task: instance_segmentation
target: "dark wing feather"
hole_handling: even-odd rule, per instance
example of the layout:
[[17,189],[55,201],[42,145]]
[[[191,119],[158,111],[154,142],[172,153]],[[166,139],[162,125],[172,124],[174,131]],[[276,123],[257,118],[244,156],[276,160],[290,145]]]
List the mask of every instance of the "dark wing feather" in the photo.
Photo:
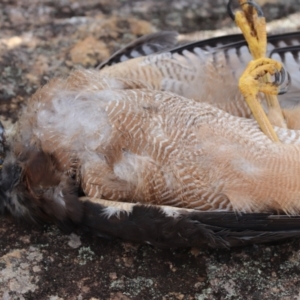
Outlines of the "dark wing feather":
[[[200,48],[203,50],[212,51],[210,50],[219,51],[229,51],[232,49],[236,49],[237,55],[241,48],[247,45],[247,44],[242,34],[235,34],[211,38],[194,42],[177,42],[177,32],[163,31],[143,36],[132,42],[113,54],[110,58],[100,64],[97,68],[99,69],[127,60],[140,56],[144,56],[164,51],[168,51],[171,53],[177,53],[181,54],[185,50],[193,52],[196,48]],[[300,31],[288,33],[271,35],[268,36],[268,43],[271,45],[271,49],[287,46],[296,45],[300,44]]]
[[300,216],[275,215],[262,213],[258,214],[238,214],[227,212],[203,212],[180,209],[172,216],[165,213],[161,207],[135,204],[131,204],[130,211],[121,211],[115,214],[107,216],[106,212],[107,206],[90,201],[84,201],[84,216],[82,222],[82,226],[92,231],[100,236],[108,237],[110,236],[136,242],[143,242],[151,244],[155,246],[172,248],[181,247],[201,247],[226,248],[234,246],[241,246],[249,244],[270,242],[300,236]]
[[[244,38],[242,34],[235,34],[233,35],[229,35],[218,37],[208,39],[190,43],[179,47],[176,47],[170,50],[171,53],[181,53],[186,50],[193,52],[195,48],[200,48],[204,50],[223,51],[227,52],[234,48],[238,54],[240,49],[248,44],[247,43]],[[269,35],[268,40],[269,48],[273,49],[283,47],[295,45],[300,45],[300,31],[295,32],[280,34]]]
[[271,58],[277,54],[280,55],[281,61],[284,63],[286,63],[286,58],[285,54],[288,53],[292,54],[293,58],[294,56],[295,61],[298,61],[299,63],[300,53],[300,45],[292,45],[294,46],[289,46],[278,48],[273,49],[270,53],[269,56]]
[[160,52],[169,51],[172,53],[181,53],[182,51],[192,49],[196,47],[199,47],[205,50],[208,50],[225,45],[229,43],[233,43],[244,40],[243,34],[236,34],[218,37],[211,38],[200,41],[195,42],[185,41],[178,41],[177,38],[178,34],[175,32],[163,31],[159,32],[150,34],[141,37],[130,43],[116,52],[106,60],[96,67],[98,69],[102,69],[105,67],[109,66],[134,58],[141,56],[145,56],[156,53]]
[[194,48],[200,48],[204,50],[209,50],[227,45],[228,44],[234,44],[240,42],[245,42],[244,36],[241,34],[231,34],[233,35],[228,35],[216,37],[211,38],[198,41],[189,42],[182,45],[182,41],[180,45],[170,50],[171,53],[181,53],[185,50],[193,51]]

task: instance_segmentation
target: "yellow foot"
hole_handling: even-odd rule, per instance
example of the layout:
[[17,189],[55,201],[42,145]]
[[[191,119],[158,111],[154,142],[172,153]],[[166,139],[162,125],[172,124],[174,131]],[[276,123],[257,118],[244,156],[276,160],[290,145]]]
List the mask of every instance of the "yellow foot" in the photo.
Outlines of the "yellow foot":
[[[259,58],[259,59],[251,61],[242,75],[239,80],[239,86],[240,90],[259,125],[262,130],[271,140],[275,142],[280,142],[271,124],[259,102],[257,98],[257,95],[260,91],[269,95],[277,95],[281,92],[280,85],[284,79],[285,75],[285,71],[280,63],[272,59],[268,58]],[[272,82],[262,82],[260,79],[267,74],[275,76],[275,81],[271,83]]]
[[[267,40],[266,35],[266,24],[264,16],[262,11],[259,5],[254,2],[250,0],[238,0],[241,10],[236,12],[235,14],[232,12],[231,5],[232,0],[228,1],[228,10],[230,15],[235,21],[237,25],[241,30],[248,44],[250,52],[255,60],[260,58],[265,57],[266,51]],[[273,125],[285,128],[287,127],[279,102],[276,95],[278,95],[266,92],[265,96],[268,108],[268,115]],[[271,77],[267,74],[263,76],[259,76],[264,83],[270,82]]]

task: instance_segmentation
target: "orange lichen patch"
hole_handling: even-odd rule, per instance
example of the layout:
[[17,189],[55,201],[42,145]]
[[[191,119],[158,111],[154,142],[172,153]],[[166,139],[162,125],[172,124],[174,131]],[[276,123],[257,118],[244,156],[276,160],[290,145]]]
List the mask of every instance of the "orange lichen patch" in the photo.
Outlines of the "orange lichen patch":
[[[79,36],[84,37],[88,31],[92,35],[98,38],[112,38],[116,39],[121,34],[128,31],[132,34],[137,36],[146,34],[151,33],[155,31],[154,27],[147,21],[141,20],[134,18],[121,18],[116,16],[108,17],[108,18],[101,15],[94,18],[93,22],[89,22],[86,24],[82,24],[79,29]],[[78,35],[78,32],[75,34]]]
[[131,32],[135,35],[143,35],[148,34],[154,32],[154,28],[153,27],[149,22],[132,18],[130,19],[129,20]]
[[79,41],[77,44],[72,47],[70,51],[70,55],[71,59],[74,64],[80,64],[86,67],[95,65],[98,61],[101,61],[109,57],[109,50],[104,42],[98,40],[94,37],[93,36],[89,36],[83,40]]

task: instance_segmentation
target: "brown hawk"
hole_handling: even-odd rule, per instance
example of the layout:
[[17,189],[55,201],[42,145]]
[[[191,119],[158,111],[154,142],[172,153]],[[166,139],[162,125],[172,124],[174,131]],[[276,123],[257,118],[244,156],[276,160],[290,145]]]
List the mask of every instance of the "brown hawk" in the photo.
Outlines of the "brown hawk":
[[[291,90],[280,98],[288,128],[275,127],[274,131],[282,143],[274,143],[264,134],[244,103],[238,87],[238,79],[250,58],[249,50],[240,36],[229,37],[229,41],[236,39],[233,44],[226,44],[226,38],[208,40],[164,50],[172,45],[173,34],[164,33],[171,41],[160,47],[149,46],[149,37],[132,44],[107,61],[100,70],[76,70],[66,79],[55,78],[34,94],[23,111],[14,132],[1,132],[2,167],[0,175],[0,207],[18,217],[55,223],[64,228],[87,228],[101,235],[109,235],[168,247],[209,245],[216,247],[225,247],[273,240],[300,235],[300,191],[300,135],[298,118],[298,76],[299,33],[271,36],[268,41],[268,55],[281,60],[291,77]],[[258,79],[268,72],[275,75],[275,84],[266,85],[277,89],[277,82],[284,86],[284,73],[278,68],[272,73],[269,68],[275,64],[269,59],[257,67],[264,72],[254,75],[256,84],[262,85]],[[128,53],[143,54],[143,47],[157,53],[124,61]],[[162,35],[150,36],[152,45],[157,43]]]

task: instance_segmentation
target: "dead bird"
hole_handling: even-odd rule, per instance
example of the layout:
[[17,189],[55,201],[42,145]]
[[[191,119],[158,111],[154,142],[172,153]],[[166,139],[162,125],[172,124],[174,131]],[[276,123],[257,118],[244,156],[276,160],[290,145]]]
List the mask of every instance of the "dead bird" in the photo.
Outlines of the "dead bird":
[[[179,91],[153,85],[160,77],[151,76],[152,81],[140,76],[134,76],[131,69],[124,68],[125,62],[102,70],[79,70],[72,72],[67,79],[54,79],[34,94],[21,114],[16,130],[10,134],[1,128],[1,147],[2,166],[0,175],[1,211],[7,210],[15,216],[35,220],[55,223],[64,228],[87,228],[100,235],[111,236],[168,247],[201,246],[225,247],[277,240],[283,238],[299,236],[300,220],[298,216],[300,207],[300,168],[299,153],[300,131],[275,127],[275,132],[282,144],[272,142],[267,135],[263,133],[255,120],[239,117],[207,103],[207,99],[215,99],[213,103],[219,103],[228,99],[218,90],[212,87],[209,93],[198,93],[198,99],[187,95],[183,97]],[[255,76],[255,84],[261,83],[257,80],[268,72],[276,77],[271,86],[279,93],[284,71],[272,60],[265,60],[266,63],[255,66],[263,71]],[[138,67],[145,66],[144,75],[149,69],[144,61],[163,63],[163,54],[156,54],[142,59],[136,59]],[[182,56],[189,57],[183,49]],[[170,57],[169,50],[165,57]]]

